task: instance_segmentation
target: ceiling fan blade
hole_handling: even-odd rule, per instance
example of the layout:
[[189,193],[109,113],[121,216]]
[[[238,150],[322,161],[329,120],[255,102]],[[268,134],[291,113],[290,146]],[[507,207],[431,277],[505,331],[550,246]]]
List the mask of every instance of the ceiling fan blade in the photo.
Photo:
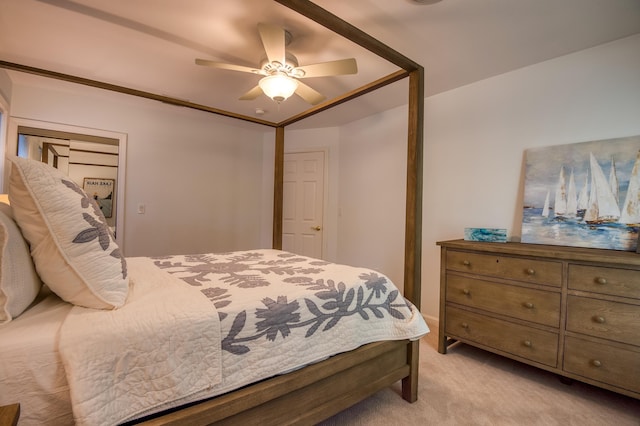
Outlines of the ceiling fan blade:
[[262,23],[258,23],[258,30],[269,62],[278,62],[281,64],[285,64],[285,31],[280,27]]
[[298,80],[298,86],[295,93],[303,99],[308,103],[312,105],[316,105],[325,100],[326,97],[302,82]]
[[326,62],[302,66],[300,66],[294,69],[294,74],[296,70],[302,70],[305,74],[299,78],[318,77],[338,75],[356,74],[358,71],[356,60],[353,58],[346,59]]
[[263,71],[258,69],[239,65],[218,62],[209,60],[201,59],[196,59],[195,62],[198,65],[208,66],[210,67],[235,71],[246,72],[257,74],[263,74]]
[[263,93],[262,88],[261,90],[260,86],[256,86],[250,90],[240,97],[239,100],[251,100],[255,99]]

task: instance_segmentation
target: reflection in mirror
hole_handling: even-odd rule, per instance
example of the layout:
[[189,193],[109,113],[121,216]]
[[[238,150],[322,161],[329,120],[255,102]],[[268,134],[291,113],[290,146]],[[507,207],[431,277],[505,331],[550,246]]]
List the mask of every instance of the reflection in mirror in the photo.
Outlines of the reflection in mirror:
[[97,202],[103,213],[110,228],[115,236],[116,226],[116,203],[118,168],[119,141],[115,139],[33,128],[22,126],[18,126],[17,156],[44,162],[58,169],[72,180]]
[[44,162],[58,169],[65,174],[69,175],[69,147],[70,141],[66,139],[62,139],[46,138],[37,136],[22,134],[18,134],[18,151],[17,155],[21,157],[33,159]]

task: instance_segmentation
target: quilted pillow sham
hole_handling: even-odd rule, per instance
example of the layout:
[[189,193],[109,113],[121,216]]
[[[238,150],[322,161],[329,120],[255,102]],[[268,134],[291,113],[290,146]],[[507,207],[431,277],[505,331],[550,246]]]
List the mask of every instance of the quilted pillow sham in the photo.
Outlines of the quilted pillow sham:
[[10,157],[12,165],[9,180],[9,196],[15,219],[31,247],[31,253],[37,271],[43,282],[63,300],[84,307],[100,309],[111,309],[120,307],[125,303],[128,293],[128,279],[125,259],[113,238],[102,213],[96,203],[80,188],[66,176],[56,169],[42,162],[16,157]]
[[19,316],[35,299],[41,289],[42,283],[37,274],[29,251],[29,247],[13,218],[10,206],[0,202],[0,324],[6,323]]

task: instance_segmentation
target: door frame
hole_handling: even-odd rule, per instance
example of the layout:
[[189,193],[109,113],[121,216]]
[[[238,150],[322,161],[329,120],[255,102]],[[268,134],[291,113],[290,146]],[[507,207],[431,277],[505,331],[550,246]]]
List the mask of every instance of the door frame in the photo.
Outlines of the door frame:
[[127,134],[123,133],[52,122],[16,117],[9,117],[7,138],[5,146],[5,151],[3,156],[4,166],[3,186],[4,190],[8,190],[8,177],[9,167],[7,157],[7,153],[13,153],[17,152],[18,139],[18,127],[28,127],[64,133],[69,133],[114,139],[118,140],[119,151],[118,156],[118,173],[116,187],[117,187],[116,226],[116,241],[122,252],[126,254],[124,245],[125,229],[125,203],[126,167],[127,145]]
[[333,257],[329,252],[329,239],[330,231],[332,231],[331,236],[335,232],[335,228],[329,219],[330,215],[328,214],[329,198],[329,173],[330,151],[329,147],[320,147],[316,148],[298,148],[290,150],[285,150],[285,159],[288,154],[302,154],[316,152],[322,152],[324,157],[323,172],[323,198],[322,221],[322,259],[328,260],[328,256]]

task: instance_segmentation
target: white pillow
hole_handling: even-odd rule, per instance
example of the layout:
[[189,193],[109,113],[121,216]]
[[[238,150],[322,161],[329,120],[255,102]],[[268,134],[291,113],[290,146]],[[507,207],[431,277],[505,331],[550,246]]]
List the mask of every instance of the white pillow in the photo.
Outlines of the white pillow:
[[9,196],[15,219],[31,247],[31,253],[37,271],[44,283],[62,299],[76,305],[100,309],[112,309],[124,305],[128,294],[128,280],[125,260],[111,233],[103,215],[96,203],[77,185],[58,170],[42,162],[11,156],[12,165],[9,180]]
[[13,219],[10,206],[0,202],[0,324],[8,322],[20,315],[35,299],[43,284],[37,274],[29,251],[29,247],[18,226]]

